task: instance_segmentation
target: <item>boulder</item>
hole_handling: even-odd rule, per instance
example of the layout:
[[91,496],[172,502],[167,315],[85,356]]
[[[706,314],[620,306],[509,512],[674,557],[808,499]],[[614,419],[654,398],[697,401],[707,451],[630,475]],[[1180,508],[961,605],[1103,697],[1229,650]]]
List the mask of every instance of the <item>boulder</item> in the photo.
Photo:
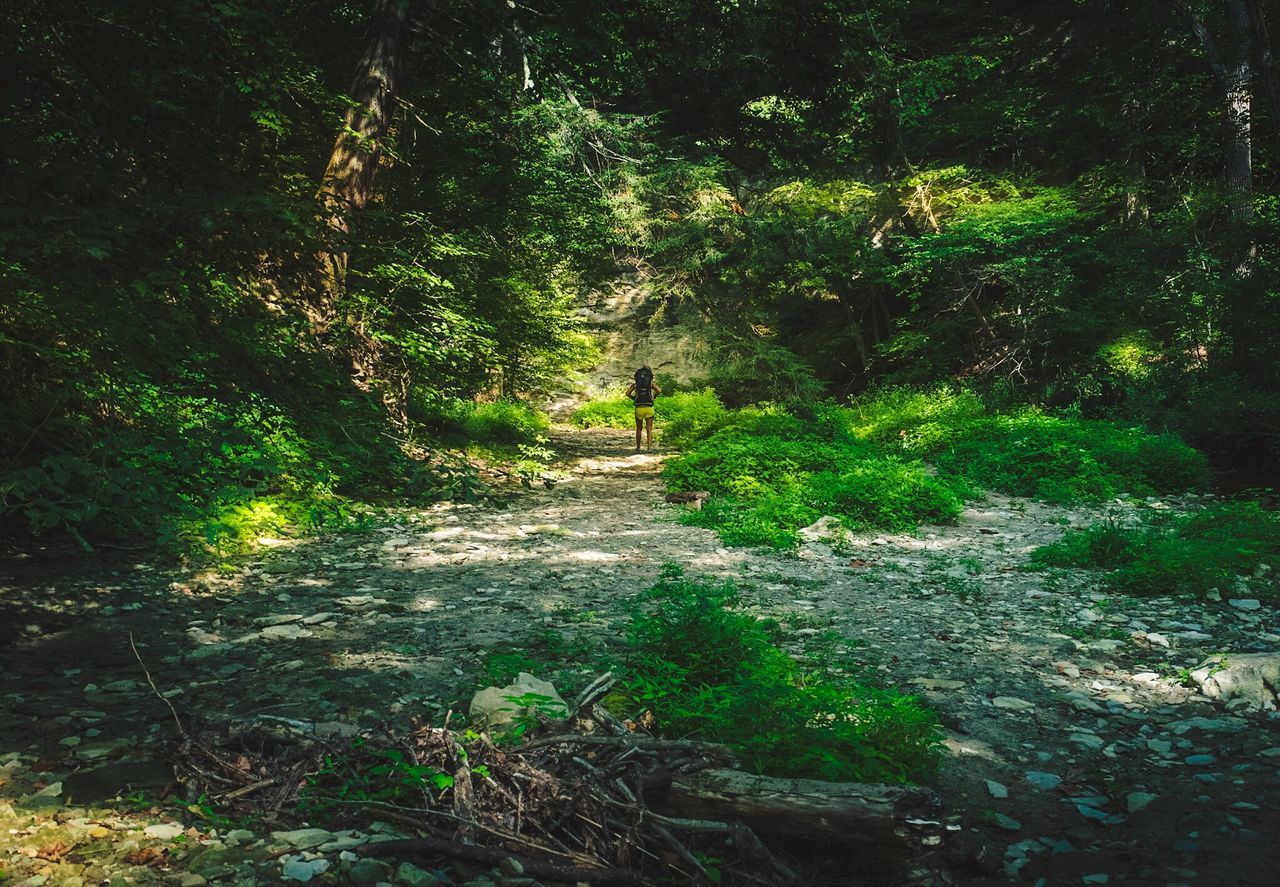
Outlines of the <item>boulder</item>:
[[488,687],[475,694],[469,708],[469,716],[473,725],[498,734],[509,731],[518,720],[540,715],[554,720],[567,718],[569,714],[568,706],[551,683],[522,672],[513,683],[502,688]]
[[1280,689],[1280,652],[1245,654],[1221,654],[1210,657],[1191,673],[1191,677],[1205,696],[1225,703],[1238,698],[1247,701],[1250,708],[1275,710]]

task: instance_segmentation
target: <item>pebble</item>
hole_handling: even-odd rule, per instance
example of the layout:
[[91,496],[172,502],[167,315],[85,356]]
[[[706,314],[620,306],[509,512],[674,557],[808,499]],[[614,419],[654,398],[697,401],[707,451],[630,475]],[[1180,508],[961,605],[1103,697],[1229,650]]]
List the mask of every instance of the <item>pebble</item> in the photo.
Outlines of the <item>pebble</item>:
[[1193,754],[1184,759],[1186,764],[1190,766],[1207,766],[1213,764],[1216,760],[1216,756],[1209,754]]
[[314,859],[304,860],[298,857],[285,856],[282,861],[282,877],[287,880],[303,882],[308,882],[318,875],[322,874],[330,868],[330,861],[322,857]]
[[1126,798],[1126,808],[1129,814],[1133,814],[1149,805],[1158,795],[1138,791],[1129,793]]
[[993,706],[1001,709],[1013,711],[1024,711],[1036,708],[1034,704],[1025,700],[1016,697],[1008,696],[997,696],[991,700]]
[[1009,796],[1008,788],[1002,784],[996,781],[988,779],[986,783],[987,790],[993,798],[999,799],[1003,799]]
[[1042,790],[1051,790],[1057,787],[1062,783],[1062,778],[1054,774],[1042,771],[1036,771],[1032,770],[1025,773],[1024,778],[1027,782]]
[[272,839],[282,842],[296,849],[304,850],[319,846],[333,840],[334,834],[326,830],[317,828],[307,828],[289,831],[276,831],[271,833]]
[[993,820],[999,828],[1012,832],[1020,830],[1022,826],[1020,822],[1002,813],[998,812],[994,814]]
[[410,863],[402,863],[396,871],[394,878],[394,883],[403,887],[434,887],[442,882],[435,875],[420,868]]
[[144,829],[144,833],[147,837],[162,840],[171,840],[184,833],[184,829],[182,825],[175,823],[165,823],[148,826]]
[[1260,609],[1262,603],[1257,599],[1229,599],[1229,605],[1234,608],[1247,611],[1255,611]]

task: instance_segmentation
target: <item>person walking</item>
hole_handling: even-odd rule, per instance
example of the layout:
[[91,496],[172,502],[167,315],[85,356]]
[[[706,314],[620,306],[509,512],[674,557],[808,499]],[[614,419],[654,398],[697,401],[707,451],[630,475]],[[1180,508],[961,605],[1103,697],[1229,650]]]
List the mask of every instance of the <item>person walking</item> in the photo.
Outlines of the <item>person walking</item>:
[[646,365],[636,370],[632,382],[624,393],[634,401],[635,413],[636,454],[641,451],[642,436],[647,440],[646,448],[651,450],[653,445],[653,431],[655,415],[655,398],[661,394],[661,389],[654,381],[652,370]]

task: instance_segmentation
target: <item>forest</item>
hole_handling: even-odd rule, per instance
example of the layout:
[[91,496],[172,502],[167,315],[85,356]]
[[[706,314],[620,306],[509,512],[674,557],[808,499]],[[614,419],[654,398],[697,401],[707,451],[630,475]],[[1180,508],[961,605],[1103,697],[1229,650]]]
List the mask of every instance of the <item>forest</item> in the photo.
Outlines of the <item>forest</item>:
[[[58,839],[0,841],[0,884],[87,883],[493,883],[1264,884],[1280,858],[1262,843],[1280,808],[1280,580],[1280,347],[1280,80],[1270,30],[1280,19],[1275,0],[216,0],[15,0],[1,8],[0,147],[8,178],[0,218],[0,622],[0,824],[17,834],[50,816]],[[632,449],[631,361],[656,367],[658,447]],[[95,811],[113,796],[152,844],[93,863],[86,834],[116,849],[128,830]],[[471,693],[492,683],[513,707],[478,715]],[[245,680],[242,700],[216,693]]]

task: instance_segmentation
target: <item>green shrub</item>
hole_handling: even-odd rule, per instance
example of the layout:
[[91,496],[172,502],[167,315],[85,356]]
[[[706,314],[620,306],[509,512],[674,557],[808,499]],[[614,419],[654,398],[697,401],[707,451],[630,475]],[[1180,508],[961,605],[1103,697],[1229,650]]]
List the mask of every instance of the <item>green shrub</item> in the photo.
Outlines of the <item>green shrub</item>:
[[761,621],[742,609],[737,589],[731,584],[715,585],[685,580],[677,568],[667,567],[660,581],[637,603],[628,635],[629,647],[622,692],[610,700],[613,706],[651,712],[663,735],[695,736],[733,747],[748,768],[766,774],[836,780],[907,782],[929,775],[938,764],[940,730],[935,717],[917,699],[845,678],[833,678],[809,664],[797,662],[775,644],[776,624]]
[[[912,529],[924,521],[952,521],[962,510],[961,495],[955,486],[931,476],[922,464],[876,454],[865,446],[852,441],[835,442],[804,435],[802,426],[794,417],[747,410],[741,426],[737,424],[737,413],[728,426],[667,463],[663,476],[674,490],[706,490],[714,495],[702,510],[688,513],[687,522],[719,530],[725,544],[788,547],[797,543],[797,531],[824,515],[836,516],[848,529]],[[793,436],[755,432],[762,427]]]
[[549,420],[545,414],[522,402],[504,399],[492,402],[480,402],[456,400],[443,403],[428,413],[427,423],[437,433],[446,437],[459,438],[468,442],[484,442],[517,444],[534,442],[551,427]]
[[1249,592],[1274,598],[1279,593],[1273,568],[1280,553],[1280,514],[1263,510],[1254,502],[1220,504],[1171,519],[1157,519],[1135,527],[1122,527],[1110,521],[1066,534],[1059,542],[1037,549],[1030,558],[1034,566],[1089,568],[1109,571],[1105,580],[1108,587],[1131,594],[1203,593],[1215,588],[1226,594],[1237,594],[1237,576],[1249,576]]
[[634,405],[632,400],[619,394],[608,395],[588,401],[574,410],[570,417],[570,423],[579,428],[593,428],[597,427],[626,429],[634,427]]
[[893,387],[854,400],[849,408],[824,408],[818,422],[826,431],[873,443],[885,451],[903,452],[931,461],[940,471],[999,492],[1061,502],[1100,501],[1125,492],[1137,495],[1179,492],[1206,487],[1209,475],[1205,458],[1175,436],[1124,427],[1113,422],[1050,414],[1030,407],[1013,413],[990,413],[974,393],[946,387],[921,390]]

